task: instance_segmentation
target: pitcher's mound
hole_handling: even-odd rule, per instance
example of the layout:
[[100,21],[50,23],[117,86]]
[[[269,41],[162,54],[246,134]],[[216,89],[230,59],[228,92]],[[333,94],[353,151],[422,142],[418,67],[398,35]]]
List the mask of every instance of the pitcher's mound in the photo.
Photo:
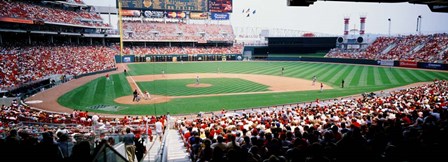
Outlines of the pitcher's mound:
[[114,101],[117,103],[124,104],[152,104],[168,102],[172,99],[171,98],[166,96],[156,95],[151,95],[151,97],[150,99],[146,99],[143,97],[141,98],[139,102],[137,102],[133,101],[133,95],[129,95],[131,96],[125,96],[118,98],[117,97]]
[[197,88],[210,87],[213,85],[211,84],[189,84],[185,85],[188,87]]

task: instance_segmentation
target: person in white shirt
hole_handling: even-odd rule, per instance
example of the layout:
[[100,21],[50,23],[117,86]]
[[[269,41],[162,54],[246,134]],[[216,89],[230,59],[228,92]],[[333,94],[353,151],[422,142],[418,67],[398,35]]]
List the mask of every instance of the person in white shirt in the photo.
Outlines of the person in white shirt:
[[160,141],[162,141],[163,129],[163,125],[160,121],[159,118],[156,119],[157,121],[155,124],[156,133],[159,137]]

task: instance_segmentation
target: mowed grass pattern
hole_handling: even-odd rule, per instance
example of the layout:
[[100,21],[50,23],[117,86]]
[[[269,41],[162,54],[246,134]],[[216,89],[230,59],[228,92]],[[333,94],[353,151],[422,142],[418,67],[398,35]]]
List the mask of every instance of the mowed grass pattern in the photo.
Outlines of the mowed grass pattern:
[[[214,111],[224,108],[229,110],[300,102],[309,101],[313,101],[317,98],[322,99],[334,98],[366,92],[376,91],[401,86],[417,82],[431,81],[435,79],[448,79],[448,74],[445,72],[428,71],[416,69],[407,69],[371,66],[339,64],[314,63],[306,62],[200,62],[190,63],[187,62],[183,63],[154,63],[128,64],[130,75],[137,75],[160,74],[163,69],[166,74],[192,73],[196,74],[207,73],[229,73],[274,75],[281,76],[281,67],[285,68],[284,76],[311,80],[313,76],[317,76],[317,80],[335,88],[331,90],[324,90],[323,94],[318,91],[310,91],[277,93],[223,96],[192,98],[184,98],[174,99],[167,103],[163,103],[150,105],[123,105],[112,102],[115,98],[127,95],[131,95],[132,91],[123,74],[115,75],[111,75],[111,81],[107,81],[104,77],[97,79],[66,94],[59,98],[59,103],[67,107],[100,112],[105,112],[98,110],[91,110],[86,108],[94,105],[103,104],[115,105],[120,106],[120,110],[116,112],[108,112],[106,113],[129,114],[159,114],[169,112],[172,114],[180,114]],[[182,89],[177,92],[169,87],[171,87],[167,80],[160,80],[156,89],[150,90],[157,93],[165,91],[164,94],[171,93],[188,93]],[[224,89],[220,92],[200,92],[201,94],[214,93],[227,93]],[[340,88],[342,79],[345,79],[345,88]],[[233,88],[234,84],[230,84],[225,88]],[[257,88],[241,91],[257,91]],[[187,81],[194,84],[194,79]],[[143,88],[145,83],[139,83]],[[201,82],[205,83],[203,78]]]
[[123,96],[132,95],[131,88],[123,74],[110,75],[110,80],[107,80],[104,76],[96,79],[65,94],[59,98],[58,97],[58,102],[62,105],[72,108],[79,109],[85,109],[88,107],[98,105],[115,105],[114,99]]
[[268,91],[268,86],[249,81],[243,79],[233,78],[204,78],[200,79],[200,83],[207,84],[211,84],[211,87],[187,87],[186,84],[195,84],[197,79],[193,78],[191,79],[162,80],[157,80],[149,82],[137,82],[138,86],[143,90],[148,90],[152,94],[168,96],[185,96],[198,95],[217,94],[232,93],[255,92]]
[[348,86],[368,86],[391,85],[403,85],[416,82],[429,81],[436,79],[448,79],[448,74],[444,72],[427,71],[418,69],[406,69],[371,66],[335,64],[300,62],[205,62],[203,63],[186,63],[182,64],[178,63],[164,63],[142,64],[129,64],[128,67],[133,70],[129,74],[135,75],[160,74],[163,69],[167,73],[175,74],[180,73],[204,73],[217,72],[219,70],[223,73],[261,74],[270,75],[280,75],[282,66],[285,68],[285,72],[284,76],[291,77],[308,79],[311,80],[313,76],[317,77],[319,81],[335,86],[339,86],[343,78]]

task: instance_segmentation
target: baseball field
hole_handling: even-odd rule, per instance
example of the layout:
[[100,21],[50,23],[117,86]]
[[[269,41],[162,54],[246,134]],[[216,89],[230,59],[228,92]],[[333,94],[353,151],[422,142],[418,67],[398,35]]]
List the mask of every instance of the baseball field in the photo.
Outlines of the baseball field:
[[[131,115],[144,114],[164,114],[168,112],[172,114],[186,114],[215,111],[223,109],[230,110],[268,106],[302,102],[335,98],[397,87],[419,82],[431,81],[435,79],[448,79],[448,73],[424,70],[355,65],[300,62],[191,62],[187,63],[152,63],[128,64],[128,74],[121,73],[111,75],[109,79],[105,77],[100,77],[65,94],[58,98],[58,103],[69,108],[112,114],[127,114]],[[139,93],[148,90],[152,98],[146,99],[143,94],[139,102],[133,101],[133,92],[136,88]],[[312,77],[317,76],[317,81],[313,86]],[[340,88],[342,80],[344,80],[344,88]],[[322,82],[323,91],[319,90]],[[285,69],[282,76],[282,67]]]

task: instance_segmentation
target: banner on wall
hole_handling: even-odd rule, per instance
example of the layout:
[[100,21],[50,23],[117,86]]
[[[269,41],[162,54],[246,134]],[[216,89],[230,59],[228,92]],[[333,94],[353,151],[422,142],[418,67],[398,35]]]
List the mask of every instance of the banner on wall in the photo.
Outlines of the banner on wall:
[[131,62],[131,58],[129,57],[123,57],[123,61],[124,63],[128,63]]
[[164,17],[164,13],[161,11],[144,11],[144,15],[145,17],[158,18],[162,18]]
[[434,63],[421,63],[419,67],[424,68],[430,69],[434,69],[445,70],[445,66],[444,64]]
[[186,13],[184,12],[167,12],[167,17],[170,18],[185,18],[186,17]]
[[0,21],[3,22],[17,23],[26,24],[32,24],[34,23],[33,20],[22,19],[18,18],[4,17],[0,17]]
[[394,60],[379,60],[378,63],[379,65],[384,66],[394,66]]
[[208,13],[202,12],[190,12],[189,17],[190,15],[190,19],[208,19]]
[[228,14],[230,13],[211,13],[211,19],[214,20],[229,20],[230,15]]
[[131,16],[136,17],[140,16],[141,12],[138,10],[122,10],[122,16]]
[[400,67],[409,67],[416,68],[417,66],[417,62],[411,61],[400,61],[399,64]]

